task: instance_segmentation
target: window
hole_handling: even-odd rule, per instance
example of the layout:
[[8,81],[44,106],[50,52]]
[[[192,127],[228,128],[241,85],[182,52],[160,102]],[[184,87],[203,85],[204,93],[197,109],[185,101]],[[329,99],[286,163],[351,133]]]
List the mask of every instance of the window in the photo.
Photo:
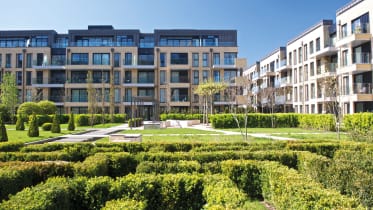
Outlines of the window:
[[131,102],[132,100],[132,89],[131,88],[127,88],[126,87],[125,92],[124,102]]
[[132,81],[132,76],[131,71],[125,71],[124,83],[131,83]]
[[31,71],[27,71],[26,74],[26,85],[29,85],[27,86],[31,85],[32,77],[31,79],[31,74],[32,72]]
[[203,76],[202,74],[203,78],[202,77],[203,81],[203,82],[207,82],[209,77],[209,71],[207,70],[203,70]]
[[141,65],[154,65],[154,55],[152,54],[139,54],[138,57],[138,63],[136,64]]
[[294,83],[297,83],[298,80],[297,79],[298,77],[297,70],[295,67],[294,71],[294,75],[293,73],[294,77]]
[[22,85],[22,72],[21,71],[17,71],[16,74],[16,82],[18,86]]
[[214,53],[213,56],[213,61],[214,65],[220,65],[220,53]]
[[299,67],[299,82],[303,82],[304,77],[303,72],[303,71],[302,67]]
[[193,53],[192,56],[193,61],[192,66],[194,67],[198,67],[199,65],[199,54],[197,53]]
[[5,67],[7,68],[11,68],[11,54],[7,53],[6,56],[6,66]]
[[303,46],[304,54],[304,61],[307,61],[308,59],[308,48],[307,44]]
[[303,60],[302,54],[303,50],[302,52],[302,47],[301,47],[299,48],[298,49],[298,61],[300,64]]
[[209,53],[203,53],[203,67],[208,67],[209,65],[209,58],[208,60],[209,56]]
[[193,85],[198,85],[199,83],[199,71],[198,70],[194,70],[193,73]]
[[344,50],[343,52],[342,50],[342,66],[347,66],[348,64],[348,50]]
[[139,71],[138,74],[138,83],[154,83],[154,72],[144,71]]
[[48,36],[34,36],[36,37],[32,37],[31,40],[31,46],[34,47],[47,47],[48,45]]
[[71,102],[87,102],[88,100],[88,93],[86,89],[72,89],[71,92],[71,97],[72,95]]
[[32,53],[27,53],[26,58],[26,68],[32,68]]
[[125,53],[125,61],[124,65],[132,65],[132,53]]
[[114,89],[114,102],[116,103],[120,103],[121,101],[120,89],[119,88],[115,88],[117,89]]
[[171,73],[171,83],[189,83],[188,75],[188,71],[186,70],[172,70]]
[[315,75],[315,71],[314,62],[311,62],[310,65],[310,76],[314,76]]
[[312,83],[311,86],[311,99],[315,99],[315,83]]
[[289,52],[289,65],[292,65],[292,52]]
[[87,81],[87,71],[72,71],[71,74],[71,83],[86,83]]
[[88,65],[88,53],[72,53],[71,58],[71,65]]
[[214,70],[213,74],[214,82],[220,82],[220,71],[218,70]]
[[298,94],[297,87],[294,87],[294,102],[297,102],[298,100]]
[[172,88],[171,91],[171,101],[176,102],[184,102],[189,101],[188,99],[189,93],[188,88]]
[[120,83],[120,72],[118,71],[114,71],[114,83],[115,85],[119,85]]
[[37,53],[37,57],[36,64],[38,66],[42,66],[43,64],[44,58],[44,54],[42,53]]
[[110,65],[110,54],[108,53],[93,53],[93,65]]
[[65,65],[66,56],[64,55],[52,55],[52,60],[51,58],[52,65]]
[[16,56],[16,68],[22,68],[23,62],[23,54],[21,53],[17,53]]
[[166,57],[166,53],[160,53],[160,67],[166,67],[167,61]]
[[237,56],[237,53],[230,52],[226,52],[225,54],[224,52],[224,65],[235,65],[235,60]]
[[154,89],[152,88],[138,88],[138,96],[154,96]]
[[308,65],[305,65],[304,68],[304,77],[305,79],[303,80],[308,81]]
[[166,83],[166,71],[162,70],[160,72],[160,84],[163,85]]
[[114,56],[114,67],[120,67],[120,62],[121,54],[119,53],[115,53]]
[[316,52],[320,51],[320,38],[317,38],[316,41]]
[[352,33],[356,34],[363,33],[369,33],[369,13],[365,13],[365,14],[355,19],[351,22],[351,29]]
[[0,54],[0,69],[2,66],[2,54]]
[[314,53],[314,43],[312,40],[309,44],[309,46],[310,50],[309,48],[310,54],[312,54]]
[[164,88],[160,88],[160,103],[165,103],[166,101],[166,89]]
[[187,65],[188,63],[188,54],[186,53],[171,53],[171,64],[174,65]]
[[237,74],[237,71],[235,70],[224,70],[224,82],[234,83],[234,80]]
[[295,49],[293,52],[293,61],[294,65],[297,65],[297,52]]

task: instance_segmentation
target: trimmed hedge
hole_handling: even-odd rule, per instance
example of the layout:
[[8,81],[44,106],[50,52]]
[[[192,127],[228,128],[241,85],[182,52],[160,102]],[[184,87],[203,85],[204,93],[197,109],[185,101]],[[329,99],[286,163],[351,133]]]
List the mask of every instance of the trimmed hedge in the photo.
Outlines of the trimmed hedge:
[[146,205],[145,202],[138,201],[131,199],[118,199],[120,200],[115,200],[107,201],[105,205],[102,209],[103,210],[144,210],[146,209]]
[[[80,115],[75,115],[75,119],[77,126],[90,126],[90,121],[91,115],[85,114],[78,114]],[[100,114],[94,114],[94,119],[93,123],[94,125],[103,123],[102,122],[102,117],[104,117],[104,122],[107,123],[111,122],[110,117],[110,115],[106,114],[103,116]],[[114,114],[113,117],[113,123],[125,123],[126,115],[127,114]],[[66,122],[67,123],[68,121],[68,117]]]
[[299,122],[299,127],[309,129],[314,129],[326,131],[335,131],[336,129],[336,125],[335,116],[331,114],[303,114],[298,116],[300,117],[298,118]]
[[325,189],[319,184],[293,170],[274,162],[262,161],[226,161],[222,163],[223,173],[229,177],[242,189],[250,196],[254,198],[261,198],[261,196],[272,203],[277,209],[349,209],[353,208],[360,209],[364,209],[356,199],[351,198],[344,196],[333,190]]
[[343,122],[344,128],[351,136],[353,140],[373,142],[373,113],[354,113],[356,114],[345,115],[343,119]]
[[168,114],[162,114],[160,115],[160,119],[161,121],[172,120],[198,120],[202,121],[203,119],[203,115],[201,114],[184,114],[174,113],[170,113]]
[[173,173],[187,173],[200,172],[201,168],[201,164],[200,164],[196,161],[189,161],[179,160],[181,161],[174,162],[168,163],[170,162],[154,162],[146,161],[142,162],[138,165],[136,169],[136,173],[154,173],[158,174]]
[[139,127],[143,125],[143,119],[141,118],[132,118],[134,119],[129,119],[128,122],[128,126],[131,127]]
[[41,128],[42,126],[42,130],[47,131],[51,131],[52,125],[52,123],[48,123],[50,122],[42,124]]

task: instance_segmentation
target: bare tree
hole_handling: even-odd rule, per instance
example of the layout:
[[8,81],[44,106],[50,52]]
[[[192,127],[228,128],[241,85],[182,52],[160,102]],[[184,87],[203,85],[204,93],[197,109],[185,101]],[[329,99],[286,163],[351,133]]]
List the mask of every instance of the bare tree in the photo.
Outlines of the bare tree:
[[324,77],[321,81],[322,86],[324,91],[324,96],[330,99],[329,102],[325,102],[325,104],[328,110],[334,115],[336,124],[337,134],[339,140],[340,138],[340,133],[341,113],[340,101],[341,91],[338,80],[338,76],[332,76],[328,77]]
[[93,86],[93,81],[92,70],[90,70],[88,71],[87,80],[87,85],[88,103],[88,112],[90,115],[90,124],[93,128],[94,122],[94,117],[97,112],[98,107],[97,106],[97,91]]
[[260,94],[261,98],[261,101],[262,107],[267,107],[271,115],[271,125],[273,129],[274,127],[274,115],[275,99],[276,89],[273,87],[267,87],[262,90]]

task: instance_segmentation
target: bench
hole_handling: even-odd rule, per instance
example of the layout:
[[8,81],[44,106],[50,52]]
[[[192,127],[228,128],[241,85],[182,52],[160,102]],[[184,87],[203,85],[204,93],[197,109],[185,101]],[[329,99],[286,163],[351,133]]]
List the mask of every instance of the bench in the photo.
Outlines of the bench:
[[142,135],[140,134],[112,134],[110,135],[109,136],[109,141],[112,142],[142,142]]

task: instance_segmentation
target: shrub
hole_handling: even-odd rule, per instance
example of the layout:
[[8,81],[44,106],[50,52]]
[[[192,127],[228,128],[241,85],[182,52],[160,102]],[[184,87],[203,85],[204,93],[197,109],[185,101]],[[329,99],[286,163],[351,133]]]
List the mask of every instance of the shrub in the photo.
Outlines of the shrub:
[[353,140],[360,141],[362,141],[373,142],[373,114],[371,113],[354,113],[356,114],[345,115],[343,119],[343,123],[345,130],[349,133]]
[[61,133],[61,129],[59,121],[57,115],[55,114],[53,118],[53,124],[52,122],[51,132],[54,133]]
[[47,131],[51,131],[52,125],[52,123],[45,123],[41,126],[42,128],[42,130]]
[[95,154],[95,155],[87,157],[85,161],[81,163],[76,163],[75,168],[75,174],[78,175],[90,177],[99,176],[107,176],[108,174],[108,165],[109,161],[106,155],[99,153]]
[[38,137],[39,135],[39,133],[38,122],[35,114],[34,113],[31,117],[29,125],[28,136],[31,137]]
[[146,209],[146,205],[145,202],[133,200],[131,199],[121,199],[119,200],[113,200],[107,201],[105,205],[102,209],[103,210],[140,210],[144,210]]
[[336,127],[335,128],[336,124],[334,115],[330,114],[301,114],[299,118],[299,127],[309,129],[315,129],[327,131],[335,131]]
[[45,115],[36,115],[36,117],[38,121],[38,126],[40,126],[44,124],[45,123],[52,123],[53,119],[53,116]]
[[70,131],[74,131],[75,129],[75,125],[74,114],[72,113],[71,112],[68,123],[68,128],[66,128]]
[[130,119],[128,122],[128,126],[131,127],[139,127],[143,125],[143,119],[141,118],[132,118],[134,119]]
[[12,152],[19,151],[23,146],[24,148],[24,143],[7,142],[2,142],[4,143],[0,143],[0,152]]
[[86,115],[81,114],[77,116],[77,125],[80,126],[89,126],[89,117]]
[[42,100],[44,101],[40,101],[36,104],[40,107],[40,114],[45,115],[52,114],[56,113],[57,109],[57,108],[54,102],[46,100]]
[[23,116],[28,116],[33,114],[33,113],[37,114],[41,114],[42,112],[40,107],[37,103],[33,102],[25,102],[20,105],[17,111],[17,114]]
[[24,121],[22,117],[18,115],[17,117],[16,126],[16,130],[25,130],[25,128]]
[[10,110],[3,104],[0,104],[0,113],[2,113],[4,122],[10,122],[12,121],[11,116]]
[[138,173],[162,173],[160,174],[169,173],[187,173],[200,172],[201,168],[201,165],[196,161],[186,161],[180,160],[180,161],[168,163],[169,162],[152,162],[146,161],[142,162],[137,166],[136,171]]
[[6,127],[5,129],[5,125],[3,121],[2,113],[0,113],[0,142],[4,142],[8,141],[8,137]]

